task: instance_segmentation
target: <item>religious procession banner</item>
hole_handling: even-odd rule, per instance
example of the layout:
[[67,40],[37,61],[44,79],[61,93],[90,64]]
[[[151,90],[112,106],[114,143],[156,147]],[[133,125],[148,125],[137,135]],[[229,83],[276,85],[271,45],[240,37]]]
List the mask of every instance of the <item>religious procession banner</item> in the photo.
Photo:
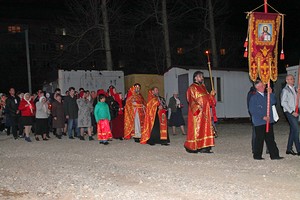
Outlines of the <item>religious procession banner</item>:
[[255,81],[259,77],[263,83],[267,84],[269,80],[276,81],[278,74],[277,64],[278,60],[278,38],[280,29],[281,19],[282,15],[275,13],[268,13],[252,12],[248,14],[249,19],[248,32],[248,43],[245,47],[248,52],[249,72],[250,80]]

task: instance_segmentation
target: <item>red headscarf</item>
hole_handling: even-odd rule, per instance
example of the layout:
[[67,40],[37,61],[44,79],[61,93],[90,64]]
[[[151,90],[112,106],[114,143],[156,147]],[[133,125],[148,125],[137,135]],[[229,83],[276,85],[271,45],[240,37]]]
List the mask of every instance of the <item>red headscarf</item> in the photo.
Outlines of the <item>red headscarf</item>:
[[83,98],[84,94],[84,91],[81,91],[79,94],[79,98]]
[[123,108],[122,99],[120,98],[120,94],[114,92],[115,87],[114,89],[114,87],[110,87],[109,89],[109,93],[119,105],[119,109],[120,107],[118,114],[123,114],[123,112],[121,108]]
[[135,93],[135,87],[133,86],[128,90],[127,95],[127,99]]
[[102,94],[106,96],[107,96],[107,94],[103,89],[99,89],[98,91],[97,89],[97,95],[98,97],[101,93]]
[[116,89],[114,87],[110,87],[109,90],[109,95],[112,95],[110,96],[115,97],[115,96],[116,92],[115,94],[113,89]]

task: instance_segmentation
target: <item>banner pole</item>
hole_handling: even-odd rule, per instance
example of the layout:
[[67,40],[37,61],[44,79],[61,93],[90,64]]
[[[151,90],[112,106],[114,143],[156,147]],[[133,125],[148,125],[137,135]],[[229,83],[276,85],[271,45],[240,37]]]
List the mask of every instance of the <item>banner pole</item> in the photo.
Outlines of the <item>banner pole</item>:
[[[269,131],[270,123],[270,118],[269,120],[270,116],[270,95],[269,91],[270,87],[270,81],[269,79],[267,86],[267,114],[266,129],[266,133],[270,132]],[[267,13],[268,13],[268,7],[267,0],[264,0],[264,12]],[[271,66],[269,66],[270,68],[271,70]],[[270,69],[269,72],[270,73],[271,73]],[[271,65],[271,62],[270,63]]]
[[268,7],[267,4],[268,6],[267,0],[264,0],[264,12],[267,13],[268,13]]
[[270,81],[269,79],[267,86],[267,116],[266,129],[266,133],[270,132],[269,131],[270,121],[270,91],[269,93],[270,85]]

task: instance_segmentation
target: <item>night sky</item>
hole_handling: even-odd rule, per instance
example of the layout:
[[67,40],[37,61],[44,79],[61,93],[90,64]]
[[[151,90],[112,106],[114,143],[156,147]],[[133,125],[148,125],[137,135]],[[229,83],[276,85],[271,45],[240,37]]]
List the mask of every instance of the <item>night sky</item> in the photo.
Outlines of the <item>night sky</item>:
[[[285,21],[285,30],[284,47],[286,60],[282,61],[279,61],[279,72],[284,73],[287,65],[291,66],[299,64],[300,52],[300,41],[299,37],[300,27],[300,0],[269,0],[268,3],[272,5],[276,9],[282,13],[286,14]],[[37,9],[42,8],[50,13],[54,12],[54,10],[61,10],[65,9],[63,0],[0,0],[0,18],[5,19],[30,18],[30,9]],[[228,18],[226,25],[238,35],[246,37],[247,27],[246,12],[251,10],[263,4],[263,0],[228,0],[229,3]],[[2,83],[13,79],[13,77],[7,78],[7,74],[2,72],[0,76],[1,81],[0,92],[4,92],[8,90],[7,85]],[[19,87],[21,85],[27,84],[27,80],[16,82],[15,88]],[[17,9],[24,12],[19,12],[18,17],[13,11]],[[257,11],[263,12],[263,8],[261,8]],[[15,83],[9,82],[12,86]],[[269,12],[274,12],[270,9],[269,7]],[[240,46],[244,46],[242,42]],[[11,57],[6,59],[12,59]]]

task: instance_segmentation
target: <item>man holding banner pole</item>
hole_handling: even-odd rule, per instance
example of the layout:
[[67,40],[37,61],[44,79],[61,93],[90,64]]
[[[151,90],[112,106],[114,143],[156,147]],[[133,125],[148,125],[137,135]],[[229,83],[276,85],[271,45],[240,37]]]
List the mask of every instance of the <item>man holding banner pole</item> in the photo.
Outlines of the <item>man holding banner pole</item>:
[[[267,96],[270,96],[270,105],[276,105],[276,100],[275,96],[270,87],[267,88],[267,93],[264,92],[266,87],[266,85],[260,80],[253,82],[257,92],[250,98],[249,105],[249,110],[252,118],[252,122],[254,126],[255,130],[255,138],[253,154],[253,158],[256,160],[263,160],[262,156],[264,141],[266,142],[267,147],[269,151],[270,157],[273,160],[278,160],[284,158],[279,156],[279,151],[274,137],[273,126],[274,121],[273,117],[273,113],[271,109],[269,115],[267,115]],[[270,123],[268,132],[266,129],[267,123]]]

